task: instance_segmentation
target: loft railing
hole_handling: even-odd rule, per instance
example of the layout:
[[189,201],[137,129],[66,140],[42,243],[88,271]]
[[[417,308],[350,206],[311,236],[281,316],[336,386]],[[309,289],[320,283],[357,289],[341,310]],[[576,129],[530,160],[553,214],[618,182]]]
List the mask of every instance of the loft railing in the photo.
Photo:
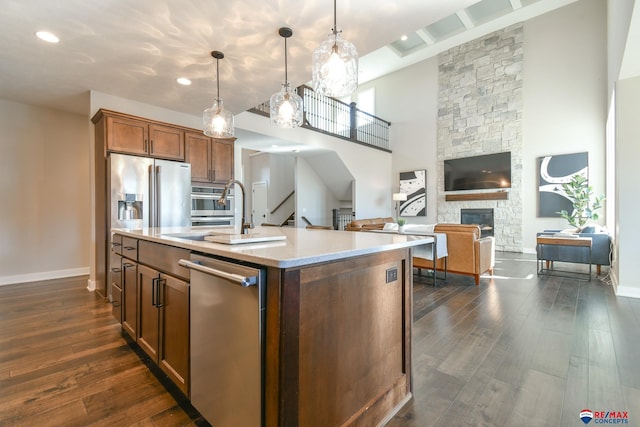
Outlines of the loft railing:
[[[389,140],[389,128],[391,123],[382,119],[360,110],[356,107],[356,103],[347,104],[337,99],[317,94],[310,87],[303,85],[296,88],[297,94],[303,98],[304,108],[303,127],[312,130],[327,134],[384,151],[391,152]],[[268,116],[270,111],[269,102],[265,102],[249,110],[255,113]]]

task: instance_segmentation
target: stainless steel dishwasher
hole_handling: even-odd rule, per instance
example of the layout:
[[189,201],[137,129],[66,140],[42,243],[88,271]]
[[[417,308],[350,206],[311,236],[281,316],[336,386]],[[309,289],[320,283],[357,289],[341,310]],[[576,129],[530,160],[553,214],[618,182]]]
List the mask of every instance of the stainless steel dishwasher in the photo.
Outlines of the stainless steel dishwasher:
[[180,264],[191,269],[190,294],[190,320],[191,340],[190,344],[191,360],[191,404],[215,427],[240,426],[260,426],[264,425],[263,406],[263,379],[265,299],[265,286],[266,270],[225,261],[211,257],[192,254],[190,260],[180,260]]

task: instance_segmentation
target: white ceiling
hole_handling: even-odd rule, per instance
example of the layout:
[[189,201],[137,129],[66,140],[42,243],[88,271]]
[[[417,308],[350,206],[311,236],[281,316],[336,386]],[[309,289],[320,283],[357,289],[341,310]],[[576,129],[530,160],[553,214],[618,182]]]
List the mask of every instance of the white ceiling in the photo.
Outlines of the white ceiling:
[[[3,0],[0,10],[0,98],[84,114],[88,114],[88,91],[93,90],[198,116],[209,106],[215,94],[215,63],[209,52],[213,50],[221,50],[226,56],[220,63],[220,90],[226,106],[236,114],[268,100],[271,94],[278,90],[284,77],[284,43],[277,30],[282,26],[292,27],[294,35],[288,41],[288,78],[295,86],[310,81],[312,52],[326,37],[333,25],[333,2],[313,0],[174,0],[170,1],[146,0]],[[356,45],[360,55],[360,81],[364,82],[424,59],[457,44],[497,29],[567,4],[574,0],[342,0],[337,3],[337,23],[343,30],[343,37]],[[59,44],[47,44],[36,38],[34,32],[47,29],[61,38]],[[190,77],[192,86],[177,85],[176,77]],[[409,35],[410,47],[398,41],[403,34]]]

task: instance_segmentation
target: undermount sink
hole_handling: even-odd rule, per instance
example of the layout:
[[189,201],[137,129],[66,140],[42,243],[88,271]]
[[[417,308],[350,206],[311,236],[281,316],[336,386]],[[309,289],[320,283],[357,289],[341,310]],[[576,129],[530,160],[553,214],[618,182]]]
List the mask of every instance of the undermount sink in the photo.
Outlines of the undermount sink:
[[162,234],[162,236],[176,238],[191,240],[198,241],[205,241],[205,237],[209,236],[224,235],[227,233],[214,232],[216,233],[210,232],[192,232],[172,233],[168,233]]
[[165,233],[161,236],[184,239],[195,241],[207,241],[215,243],[232,244],[252,243],[278,241],[286,240],[286,235],[273,235],[258,233],[242,234],[238,234],[219,232],[218,231],[214,232],[208,231],[210,232],[193,232],[171,233]]
[[286,235],[269,235],[257,233],[251,234],[213,235],[205,236],[204,240],[216,243],[231,244],[255,243],[264,242],[279,241],[286,240]]

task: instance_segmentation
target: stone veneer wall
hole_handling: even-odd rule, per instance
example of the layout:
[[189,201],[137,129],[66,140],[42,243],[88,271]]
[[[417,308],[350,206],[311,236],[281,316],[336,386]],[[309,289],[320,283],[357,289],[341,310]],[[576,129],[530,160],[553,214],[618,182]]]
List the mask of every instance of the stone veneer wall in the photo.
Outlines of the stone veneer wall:
[[[438,176],[437,191],[437,222],[460,223],[460,208],[494,208],[496,249],[522,253],[522,219],[523,215],[522,200],[522,122],[523,108],[522,97],[523,29],[522,24],[517,24],[460,46],[455,47],[439,55],[438,134],[437,144]],[[453,158],[466,157],[510,150],[512,162],[512,184],[507,200],[491,201],[445,201],[443,160]]]

